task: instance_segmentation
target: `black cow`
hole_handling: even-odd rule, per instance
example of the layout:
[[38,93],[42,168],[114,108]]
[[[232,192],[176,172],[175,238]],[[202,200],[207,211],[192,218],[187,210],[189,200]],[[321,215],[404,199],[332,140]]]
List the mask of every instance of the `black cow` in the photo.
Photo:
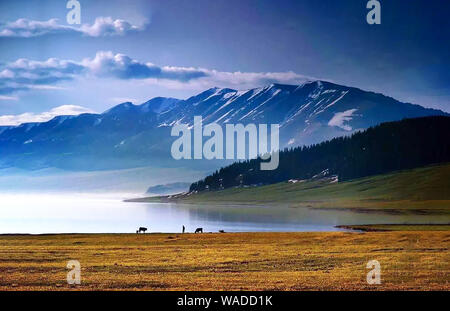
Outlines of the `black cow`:
[[203,228],[197,228],[195,231],[195,233],[203,233]]
[[148,230],[147,229],[146,227],[139,227],[139,229],[135,232],[138,233],[142,233],[140,232],[144,233]]

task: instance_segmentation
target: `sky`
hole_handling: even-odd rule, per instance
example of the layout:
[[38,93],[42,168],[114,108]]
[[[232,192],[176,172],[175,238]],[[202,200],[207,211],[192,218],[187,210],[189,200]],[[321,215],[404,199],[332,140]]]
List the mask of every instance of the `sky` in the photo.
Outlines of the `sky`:
[[127,100],[137,105],[157,96],[186,98],[214,86],[247,89],[274,83],[298,84],[308,80],[320,79],[382,93],[402,101],[439,109],[450,112],[450,2],[445,0],[428,1],[424,0],[381,0],[381,25],[369,25],[366,20],[366,0],[170,0],[80,0],[81,25],[67,24],[67,0],[12,1],[0,0],[0,125],[11,125],[32,121],[42,121],[61,114],[76,114],[86,112],[100,112]]

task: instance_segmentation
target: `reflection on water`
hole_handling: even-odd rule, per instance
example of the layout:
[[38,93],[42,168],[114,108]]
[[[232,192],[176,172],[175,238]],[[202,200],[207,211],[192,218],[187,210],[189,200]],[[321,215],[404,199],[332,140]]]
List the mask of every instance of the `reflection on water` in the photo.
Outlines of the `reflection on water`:
[[140,226],[148,227],[150,232],[180,232],[183,224],[189,233],[199,227],[203,227],[205,231],[212,232],[223,230],[230,232],[245,231],[336,231],[335,225],[350,224],[405,223],[450,223],[449,215],[397,215],[377,213],[359,213],[347,210],[322,210],[281,206],[215,205],[203,205],[156,203],[126,203],[121,201],[125,196],[107,196],[75,194],[59,195],[34,195],[0,194],[0,233],[87,233],[91,232],[118,233],[135,232],[136,228]]

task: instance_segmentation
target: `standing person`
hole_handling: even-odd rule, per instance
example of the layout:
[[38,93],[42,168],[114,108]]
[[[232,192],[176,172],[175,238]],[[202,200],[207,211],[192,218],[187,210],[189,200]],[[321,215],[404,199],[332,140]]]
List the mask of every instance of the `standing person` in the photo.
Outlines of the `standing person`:
[[185,233],[185,226],[183,224],[182,229],[182,233]]

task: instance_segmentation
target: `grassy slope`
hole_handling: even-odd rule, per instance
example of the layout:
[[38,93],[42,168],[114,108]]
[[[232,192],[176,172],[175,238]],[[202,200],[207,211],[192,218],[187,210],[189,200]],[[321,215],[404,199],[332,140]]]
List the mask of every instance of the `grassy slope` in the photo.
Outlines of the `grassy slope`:
[[[389,209],[395,210],[402,209],[413,209],[417,211],[430,212],[430,211],[450,213],[450,164],[433,166],[363,178],[351,181],[333,184],[328,184],[318,181],[314,181],[292,184],[285,182],[266,186],[250,188],[235,188],[212,192],[205,192],[176,199],[184,203],[214,203],[277,204],[284,203],[295,206],[330,208]],[[146,199],[151,201],[156,199]]]
[[[450,233],[441,231],[422,232],[381,232],[357,233],[344,232],[314,233],[247,233],[213,234],[106,234],[22,236],[0,236],[0,290],[65,290],[69,289],[92,290],[309,290],[449,290],[450,270],[449,251]],[[375,258],[382,265],[382,285],[368,285],[366,281],[366,263]],[[66,280],[67,260],[78,260],[81,265],[81,286],[68,286]]]

